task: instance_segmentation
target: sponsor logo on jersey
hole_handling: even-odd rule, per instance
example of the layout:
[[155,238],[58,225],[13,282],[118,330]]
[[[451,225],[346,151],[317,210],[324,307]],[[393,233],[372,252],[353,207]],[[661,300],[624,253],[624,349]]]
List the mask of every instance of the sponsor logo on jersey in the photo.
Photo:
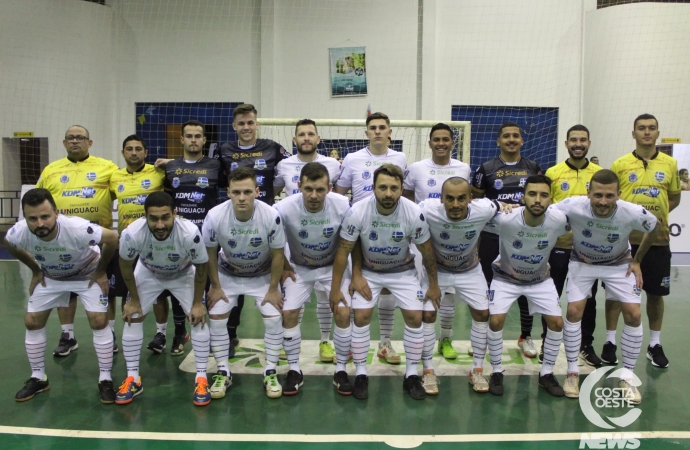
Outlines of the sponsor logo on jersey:
[[127,253],[128,257],[128,258],[132,258],[136,255],[137,251],[135,248],[130,248]]
[[409,170],[405,170],[404,173],[404,179],[407,179],[407,177],[410,171]]
[[464,236],[465,238],[465,239],[469,240],[473,239],[476,235],[476,230],[473,230],[466,232]]
[[88,198],[94,198],[96,193],[96,189],[91,187],[83,187],[85,188],[63,191],[62,193],[62,197],[67,197]]
[[230,239],[229,241],[228,239],[228,244],[230,248],[236,248],[237,244],[238,243],[234,240]]
[[124,192],[125,188],[126,187],[122,184],[119,184],[117,188],[117,191],[120,193]]
[[261,237],[255,237],[250,239],[250,246],[257,247],[261,245],[262,245],[263,241]]
[[235,259],[250,260],[258,259],[261,254],[261,252],[257,251],[252,251],[254,252],[236,253],[232,253],[231,252],[230,257]]
[[661,192],[659,188],[655,187],[650,187],[646,188],[636,188],[632,190],[632,194],[639,194],[647,196],[653,198],[657,198],[660,194]]
[[418,301],[423,302],[424,298],[424,292],[420,290],[418,290],[416,296]]
[[419,239],[422,234],[422,229],[423,228],[419,227],[417,229],[416,227],[414,239]]
[[295,183],[299,182],[299,175],[296,175],[292,177],[292,182]]
[[171,182],[173,188],[178,188],[180,184],[180,179],[178,177],[174,177],[172,180],[172,184]]
[[189,254],[192,260],[196,260],[197,259],[197,255],[196,250],[192,248],[192,249],[189,250]]
[[322,229],[322,236],[326,238],[330,238],[334,235],[335,231],[334,227],[327,227]]
[[298,233],[298,237],[302,239],[307,239],[308,237],[308,232],[305,230],[300,230]]
[[146,255],[144,259],[153,260],[153,252],[149,251]]
[[263,159],[257,159],[255,162],[254,169],[263,170],[267,168],[267,165],[265,160]]
[[208,178],[206,177],[199,177],[196,184],[198,186],[204,188],[209,186]]
[[259,233],[258,229],[244,230],[246,229],[238,229],[232,228],[230,232],[232,236],[239,235],[246,235],[257,234]]
[[375,231],[371,231],[369,235],[369,240],[376,241],[374,240],[378,240],[378,235]]
[[362,190],[365,192],[372,192],[373,190],[373,186],[369,185],[370,186],[365,186]]
[[399,254],[402,248],[398,247],[390,247],[392,246],[384,247],[378,247],[372,246],[368,248],[369,253],[370,252],[376,253],[380,253],[387,256],[395,256]]
[[525,187],[526,182],[526,178],[521,178],[519,183],[519,187]]
[[60,178],[60,182],[63,184],[67,184],[69,181],[69,177],[66,175],[62,175]]
[[174,171],[175,175],[187,174],[194,175],[206,175],[208,170],[204,169],[185,169],[179,168]]
[[174,253],[168,253],[167,255],[167,259],[172,262],[176,262],[180,260],[180,254]]
[[346,229],[346,233],[350,235],[353,235],[355,231],[355,226],[353,225],[348,225]]
[[663,287],[668,288],[670,287],[670,277],[667,276],[667,277],[662,278],[661,284],[659,284]]
[[264,182],[265,178],[265,176],[258,176],[257,174],[256,178],[256,182],[258,186],[262,186]]
[[[319,251],[324,251],[328,249],[330,247],[331,243],[330,241],[326,242],[322,242],[317,244],[311,244],[301,243],[300,245],[306,249],[308,250]],[[313,256],[307,256],[309,257],[313,259]],[[318,257],[322,260],[324,258]]]
[[539,250],[542,250],[548,247],[549,245],[549,241],[547,240],[540,240],[542,241],[538,241],[536,248]]
[[609,253],[613,250],[613,246],[601,245],[597,245],[584,241],[580,241],[582,246],[597,252],[602,253]]
[[665,177],[665,173],[663,172],[655,172],[655,175],[654,175],[657,182],[661,183],[664,181]]
[[642,224],[643,228],[647,231],[650,231],[651,229],[651,225],[648,221],[644,220]]
[[404,233],[401,231],[393,231],[391,236],[391,240],[392,240],[395,242],[401,242],[404,238]]
[[210,242],[216,242],[216,233],[214,229],[210,229],[208,230],[209,238]]
[[45,261],[45,257],[39,254],[36,254],[34,257],[36,261],[43,262]]
[[428,198],[440,198],[440,193],[429,193]]
[[230,168],[231,171],[235,170],[238,166],[238,163],[234,162],[232,162]]
[[523,247],[523,245],[522,241],[518,240],[515,240],[512,244],[513,247],[517,249],[519,249]]
[[131,197],[122,199],[121,203],[124,205],[125,204],[130,204],[143,205],[145,202],[148,195],[144,194],[140,195],[138,195],[134,197]]
[[428,186],[432,187],[435,186],[436,186],[436,180],[432,179],[429,179],[427,182]]
[[589,227],[593,227],[594,226],[594,222],[590,220],[590,221],[587,222],[587,226]]
[[569,182],[565,181],[561,183],[561,190],[564,192],[568,191],[570,188]]
[[588,238],[592,236],[592,234],[590,230],[588,229],[583,229],[582,234],[584,236]]
[[611,243],[614,243],[618,241],[620,237],[619,234],[615,233],[611,233],[607,235],[606,240]]
[[511,259],[524,262],[531,264],[539,264],[543,261],[544,257],[543,255],[522,255],[512,254]]
[[299,189],[293,189],[292,192],[293,196],[295,194],[298,194],[300,192]]
[[368,171],[364,171],[362,174],[362,178],[366,180],[370,179],[371,177],[371,173]]
[[141,187],[145,189],[149,189],[151,187],[151,183],[150,179],[145,179],[141,181]]
[[97,176],[98,175],[94,172],[90,172],[86,173],[86,178],[88,181],[92,181],[92,182],[96,180]]
[[[234,153],[232,156],[233,159],[242,159],[254,157],[258,157],[262,156],[262,152],[253,152],[249,153],[245,152],[237,152],[239,153]],[[260,161],[265,161],[263,160],[257,160]]]
[[448,250],[460,252],[462,252],[466,250],[470,247],[469,243],[465,244],[453,245],[441,243],[440,245],[444,248]]
[[506,200],[511,201],[516,203],[520,202],[521,199],[523,195],[521,192],[517,192],[513,193],[506,193],[500,194],[497,196],[497,200]]
[[498,190],[502,189],[503,185],[503,181],[499,179],[498,179],[494,181],[494,189]]
[[629,182],[633,183],[637,181],[638,178],[635,172],[629,174]]

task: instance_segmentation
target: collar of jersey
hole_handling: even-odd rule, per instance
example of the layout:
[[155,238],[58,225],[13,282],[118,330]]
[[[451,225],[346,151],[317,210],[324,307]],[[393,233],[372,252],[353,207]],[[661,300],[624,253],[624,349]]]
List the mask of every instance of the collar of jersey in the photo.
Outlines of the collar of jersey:
[[257,200],[255,200],[254,207],[252,214],[252,216],[246,221],[239,221],[236,217],[231,201],[230,203],[230,207],[232,214],[232,218],[233,222],[239,223],[242,224],[247,223],[253,221],[257,208]]
[[299,195],[302,197],[299,201],[302,211],[307,214],[316,214],[327,211],[327,203],[328,195],[324,200],[324,202],[323,209],[319,211],[313,213],[307,210],[305,205],[304,204],[304,200],[300,193],[295,195]]
[[589,159],[588,161],[587,159],[585,165],[581,168],[579,169],[575,167],[569,163],[568,159],[567,158],[564,162],[569,168],[576,171],[583,170],[588,167],[588,166],[590,163]]
[[374,210],[375,214],[380,216],[383,217],[388,217],[395,216],[399,210],[402,202],[403,197],[400,197],[396,206],[396,208],[392,213],[388,215],[384,215],[378,212],[378,210],[376,206],[376,200],[375,196],[371,196],[370,198],[371,198],[374,204]]
[[90,158],[90,154],[87,154],[86,158],[85,158],[82,160],[78,161],[74,161],[68,157],[66,159],[72,163],[76,164],[81,163],[86,161]]
[[[644,158],[640,157],[636,152],[636,150],[635,149],[632,153],[635,158],[639,160],[644,161]],[[658,149],[657,149],[655,153],[650,159],[651,160],[652,160],[656,159],[659,154],[660,153]]]
[[199,163],[207,157],[204,155],[202,155],[198,160],[193,162],[189,162],[186,160],[185,160],[184,156],[183,156],[179,158],[182,163],[187,164],[197,164]]
[[387,148],[386,153],[381,155],[375,155],[371,153],[369,146],[368,146],[364,148],[368,154],[373,157],[376,157],[387,156],[388,154],[391,150],[390,148]]
[[[526,206],[522,208],[521,214],[521,218],[525,227],[533,228],[537,228],[537,227],[533,227],[526,224],[526,222],[524,218],[524,214],[526,207]],[[545,217],[541,224],[538,227],[543,227],[546,221],[546,217]],[[545,216],[548,209],[549,208],[547,208],[544,213],[544,217]]]
[[615,209],[613,214],[609,217],[600,217],[595,214],[590,204],[589,207],[591,215],[594,219],[601,220],[608,220],[613,218],[616,214],[618,210],[618,206],[616,203],[616,209]]
[[136,173],[141,172],[145,169],[146,165],[145,163],[144,165],[142,165],[140,169],[139,169],[134,172],[129,172],[128,168],[126,166],[125,168],[126,172],[131,175],[134,175]]
[[520,163],[522,158],[520,155],[520,158],[514,163],[508,163],[503,160],[500,156],[500,155],[496,157],[503,163],[503,164],[512,166]]

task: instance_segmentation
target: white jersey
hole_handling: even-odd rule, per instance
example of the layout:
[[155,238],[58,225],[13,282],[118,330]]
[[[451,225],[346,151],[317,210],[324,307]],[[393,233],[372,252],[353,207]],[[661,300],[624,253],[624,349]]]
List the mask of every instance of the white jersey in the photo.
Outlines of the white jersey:
[[139,255],[139,263],[157,275],[172,276],[182,273],[192,264],[202,264],[208,262],[208,256],[198,228],[194,223],[180,217],[175,217],[173,228],[169,236],[164,240],[157,240],[149,229],[145,216],[136,220],[123,230],[120,238],[119,253],[121,258],[127,260],[133,260]]
[[96,269],[100,254],[100,250],[97,245],[101,241],[102,233],[101,227],[79,217],[63,215],[57,215],[57,235],[52,241],[43,241],[30,232],[25,220],[18,221],[7,233],[6,238],[8,243],[13,246],[24,250],[31,254],[40,267],[45,277],[57,280],[72,281],[87,280]]
[[415,193],[415,202],[420,202],[432,198],[440,198],[442,185],[448,178],[455,177],[460,177],[469,181],[471,171],[469,165],[457,160],[451,159],[449,165],[438,165],[433,162],[432,158],[428,158],[414,163],[410,165],[409,170],[405,172],[405,177],[403,185],[405,190],[413,190]]
[[351,241],[355,241],[360,237],[363,256],[363,269],[376,272],[389,273],[402,272],[414,268],[414,256],[410,251],[410,241],[419,244],[426,242],[430,238],[428,225],[418,205],[401,196],[396,211],[387,216],[379,214],[376,208],[376,198],[372,196],[366,200],[352,206],[342,224],[340,232],[341,238]]
[[545,212],[545,220],[540,226],[531,227],[526,224],[524,218],[524,207],[514,208],[510,214],[498,214],[492,219],[499,236],[499,255],[492,264],[494,277],[513,284],[534,284],[542,282],[549,277],[549,267],[548,262],[551,250],[554,246],[558,237],[566,233],[569,229],[566,215],[558,209],[549,207]]
[[381,166],[389,163],[399,166],[404,172],[407,168],[407,159],[404,153],[388,149],[386,154],[380,155],[374,155],[370,152],[368,146],[358,151],[347,155],[343,161],[342,166],[342,170],[336,182],[337,186],[345,188],[351,188],[352,192],[352,203],[354,204],[364,199],[373,195],[373,174],[376,169]]
[[571,254],[571,260],[596,265],[616,265],[627,264],[632,260],[628,238],[631,231],[636,230],[643,232],[649,232],[656,226],[657,218],[641,206],[622,200],[617,200],[617,208],[611,217],[603,218],[596,216],[592,210],[589,198],[583,196],[568,198],[552,206],[562,211],[567,215],[570,226],[573,232],[573,250]]
[[468,272],[479,264],[477,252],[477,246],[480,234],[483,228],[496,214],[499,208],[495,200],[479,199],[471,202],[468,206],[468,213],[466,219],[455,221],[448,218],[444,207],[440,200],[426,200],[419,205],[429,227],[437,264],[439,272],[452,273]]
[[[297,155],[293,155],[288,158],[282,160],[277,164],[276,168],[274,184],[276,196],[280,194],[280,190],[285,186],[286,197],[300,192],[298,186],[301,170],[306,163],[300,160]],[[324,156],[319,154],[313,162],[319,163],[325,166],[329,173],[331,184],[339,175],[341,170],[341,166],[339,161],[333,158]]]
[[315,213],[306,210],[302,195],[296,195],[284,199],[273,206],[280,213],[285,230],[286,240],[289,246],[291,263],[301,266],[315,268],[332,265],[335,257],[338,234],[342,221],[350,207],[348,199],[341,195],[331,192],[326,195],[323,210]]
[[202,231],[204,242],[207,247],[222,246],[218,256],[219,268],[229,275],[241,277],[254,277],[266,275],[271,273],[271,249],[283,248],[285,244],[285,236],[280,216],[276,210],[260,201],[254,201],[254,211],[252,217],[243,223],[236,218],[231,201],[226,201],[210,210],[203,224]]

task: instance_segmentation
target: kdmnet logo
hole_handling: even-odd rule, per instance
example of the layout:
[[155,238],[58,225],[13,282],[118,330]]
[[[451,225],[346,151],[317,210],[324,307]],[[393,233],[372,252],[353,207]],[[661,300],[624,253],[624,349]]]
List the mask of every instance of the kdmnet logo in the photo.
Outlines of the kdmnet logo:
[[[631,388],[611,387],[597,387],[598,382],[607,374],[607,378],[619,379],[623,369],[618,369],[608,374],[614,367],[605,367],[596,370],[589,375],[582,384],[579,399],[581,409],[586,418],[593,424],[601,428],[611,430],[617,428],[624,428],[632,424],[642,413],[641,409],[635,407],[631,400],[634,396]],[[617,448],[636,449],[640,447],[640,433],[597,433],[589,434],[583,433],[581,437],[579,449],[610,449]],[[635,374],[629,383],[638,388],[641,384],[640,379]],[[622,410],[625,414],[619,415]]]

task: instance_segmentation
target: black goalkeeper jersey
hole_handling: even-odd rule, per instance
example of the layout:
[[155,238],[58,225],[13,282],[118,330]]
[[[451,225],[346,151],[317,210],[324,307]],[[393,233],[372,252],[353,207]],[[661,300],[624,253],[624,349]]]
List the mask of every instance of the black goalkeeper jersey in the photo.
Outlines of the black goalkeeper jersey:
[[166,166],[165,188],[174,198],[178,216],[185,218],[201,228],[208,211],[217,204],[219,186],[223,186],[223,176],[221,163],[213,158],[203,157],[195,163],[188,163],[182,157],[168,162]]
[[254,170],[257,176],[257,184],[259,188],[259,195],[258,199],[270,205],[274,204],[275,193],[273,187],[276,166],[281,160],[290,156],[283,147],[282,145],[269,139],[258,139],[251,149],[241,149],[236,141],[223,143],[218,154],[227,174],[238,167],[246,167]]
[[475,174],[473,182],[473,187],[484,192],[485,198],[511,204],[519,204],[524,192],[524,188],[527,177],[543,173],[537,162],[526,158],[522,158],[515,164],[511,165],[507,164],[499,157],[495,157],[481,165]]

